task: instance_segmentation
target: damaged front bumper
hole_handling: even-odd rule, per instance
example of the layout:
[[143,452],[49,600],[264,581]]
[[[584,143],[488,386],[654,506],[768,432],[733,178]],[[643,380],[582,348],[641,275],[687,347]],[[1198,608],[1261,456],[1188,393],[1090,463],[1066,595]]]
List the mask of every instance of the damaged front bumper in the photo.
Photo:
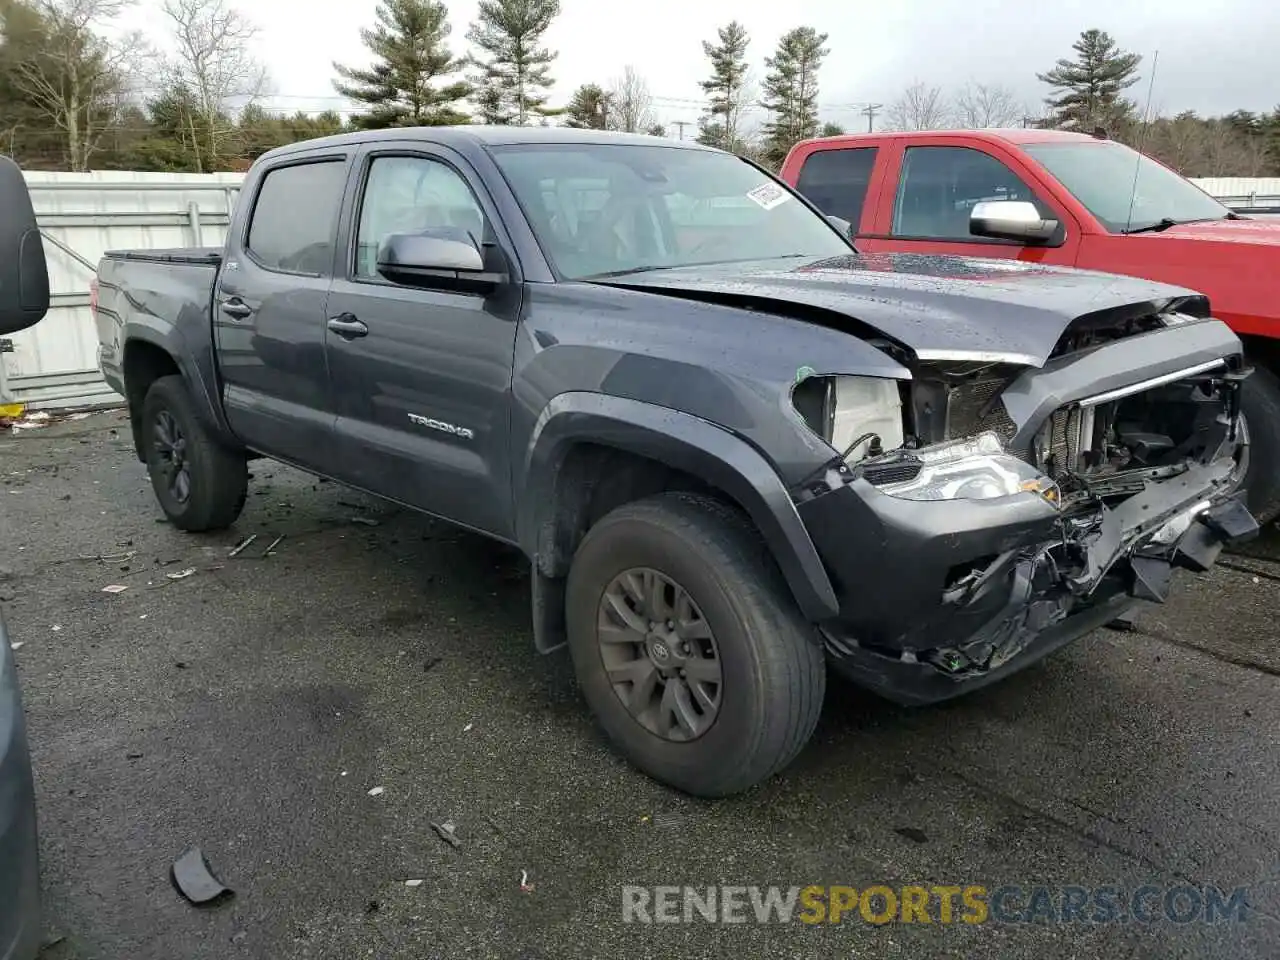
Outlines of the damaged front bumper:
[[840,602],[840,616],[820,625],[833,668],[899,703],[920,704],[945,700],[993,682],[1028,665],[1116,617],[1137,600],[1164,601],[1173,569],[1207,570],[1223,546],[1257,535],[1257,523],[1231,491],[1235,463],[1225,456],[1208,463],[1193,463],[1174,475],[1147,481],[1141,491],[1110,507],[1100,503],[1070,510],[1031,494],[989,500],[911,501],[888,496],[863,478],[848,479],[797,507],[827,566]]

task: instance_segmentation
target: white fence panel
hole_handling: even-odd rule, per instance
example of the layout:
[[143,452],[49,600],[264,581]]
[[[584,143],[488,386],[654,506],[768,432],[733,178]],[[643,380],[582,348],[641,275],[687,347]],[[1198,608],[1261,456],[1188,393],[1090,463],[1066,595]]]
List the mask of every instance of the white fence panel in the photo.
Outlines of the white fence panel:
[[243,174],[229,173],[207,175],[105,171],[92,173],[26,173],[48,260],[52,301],[48,315],[37,326],[7,338],[0,356],[0,402],[22,402],[32,409],[103,405],[121,400],[102,381],[97,368],[97,333],[89,307],[89,284],[102,253],[110,249],[221,246]]
[[1193,183],[1228,206],[1247,208],[1280,208],[1280,178],[1190,178]]

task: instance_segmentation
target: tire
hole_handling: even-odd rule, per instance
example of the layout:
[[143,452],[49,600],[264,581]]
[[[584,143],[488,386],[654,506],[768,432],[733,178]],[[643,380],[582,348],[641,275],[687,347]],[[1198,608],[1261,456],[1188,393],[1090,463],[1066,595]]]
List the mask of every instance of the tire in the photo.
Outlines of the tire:
[[[197,415],[182,378],[175,375],[160,378],[151,385],[144,398],[140,430],[147,467],[156,497],[167,518],[180,529],[191,532],[219,530],[231,526],[240,515],[247,497],[248,472],[246,456],[216,442]],[[174,439],[180,443],[179,464],[185,467],[187,478],[185,485],[171,480],[170,466]]]
[[1241,409],[1249,442],[1244,474],[1239,483],[1245,489],[1245,504],[1261,525],[1268,524],[1280,516],[1280,379],[1269,369],[1256,364],[1253,372],[1243,383],[1241,398]]
[[[566,618],[569,647],[583,696],[610,741],[632,764],[655,779],[698,797],[721,797],[746,790],[784,768],[810,739],[821,709],[826,683],[825,655],[811,625],[804,619],[760,536],[739,512],[709,497],[680,493],[666,493],[618,507],[590,528],[575,554],[566,587]],[[719,684],[656,678],[650,704],[672,685],[695,702],[714,688],[716,708],[698,718],[704,729],[663,722],[665,699],[648,711],[649,726],[629,710],[606,670],[606,658],[620,674],[619,657],[635,656],[640,671],[655,663],[652,643],[670,639],[668,656],[679,655],[680,638],[651,632],[645,645],[601,642],[600,636],[637,638],[635,631],[619,630],[622,618],[610,612],[608,590],[615,600],[627,591],[617,587],[626,571],[648,571],[685,591],[690,603],[675,618],[686,621],[680,630],[690,637],[700,632],[684,627],[701,622],[713,638],[690,641],[717,655]],[[705,676],[705,656],[686,659],[690,676]],[[649,573],[632,574],[631,586],[641,588]],[[619,684],[633,698],[640,684],[625,685]]]

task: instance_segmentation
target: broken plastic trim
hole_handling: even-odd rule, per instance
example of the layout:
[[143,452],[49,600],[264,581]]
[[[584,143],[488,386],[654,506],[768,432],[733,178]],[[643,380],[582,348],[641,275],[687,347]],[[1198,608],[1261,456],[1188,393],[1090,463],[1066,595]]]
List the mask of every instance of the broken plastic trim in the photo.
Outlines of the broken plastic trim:
[[225,897],[234,896],[234,891],[222,884],[213,874],[207,860],[199,847],[194,847],[186,851],[171,867],[171,878],[180,893],[192,903],[198,905],[208,905]]

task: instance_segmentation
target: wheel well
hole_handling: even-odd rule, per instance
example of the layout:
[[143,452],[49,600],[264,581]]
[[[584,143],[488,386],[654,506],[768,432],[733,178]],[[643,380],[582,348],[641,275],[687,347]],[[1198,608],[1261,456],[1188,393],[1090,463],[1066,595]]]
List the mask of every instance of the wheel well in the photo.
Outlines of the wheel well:
[[618,506],[656,494],[675,490],[708,494],[740,508],[731,497],[692,474],[653,459],[600,444],[583,442],[574,446],[562,460],[555,479],[552,508],[538,533],[537,558],[538,572],[545,576],[555,578],[566,576],[577,547],[591,526]]
[[1263,367],[1276,374],[1280,374],[1280,340],[1273,338],[1254,335],[1238,335],[1244,348],[1246,359],[1253,364]]
[[167,351],[146,341],[134,341],[126,344],[123,361],[123,371],[126,395],[136,453],[140,461],[145,458],[141,438],[141,422],[143,401],[151,385],[162,377],[181,373],[177,363]]

